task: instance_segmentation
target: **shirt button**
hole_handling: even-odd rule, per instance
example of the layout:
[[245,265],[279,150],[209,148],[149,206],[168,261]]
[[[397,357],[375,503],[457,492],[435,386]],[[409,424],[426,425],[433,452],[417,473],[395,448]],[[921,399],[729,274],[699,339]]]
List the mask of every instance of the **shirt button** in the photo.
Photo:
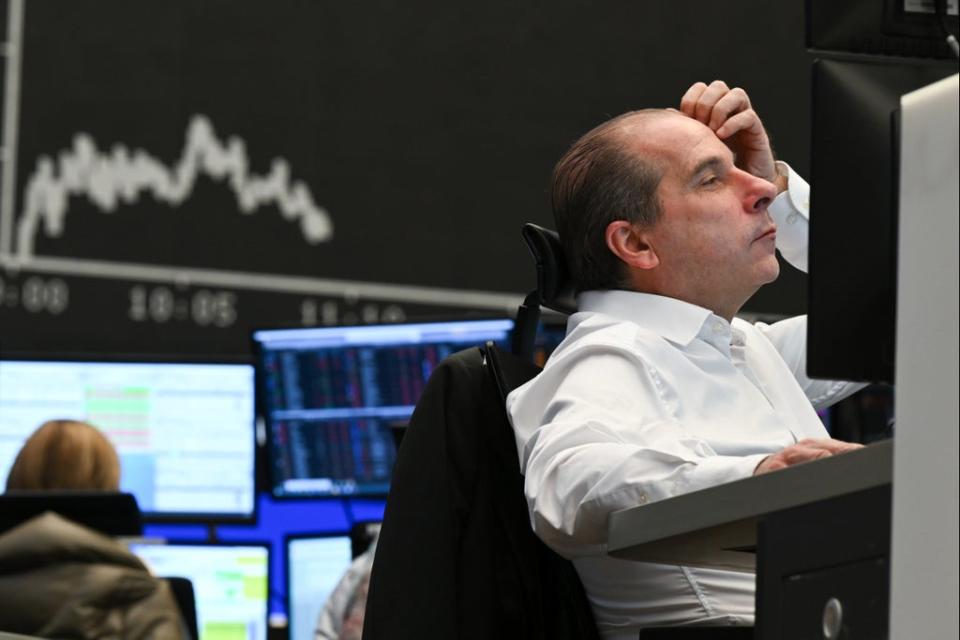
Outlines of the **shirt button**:
[[713,332],[716,334],[721,334],[724,332],[724,328],[722,324],[720,323],[715,323],[713,326]]
[[794,224],[798,218],[798,214],[796,212],[792,212],[787,216],[786,221],[789,224]]
[[643,505],[647,503],[648,501],[646,494],[641,494],[639,497],[639,504]]

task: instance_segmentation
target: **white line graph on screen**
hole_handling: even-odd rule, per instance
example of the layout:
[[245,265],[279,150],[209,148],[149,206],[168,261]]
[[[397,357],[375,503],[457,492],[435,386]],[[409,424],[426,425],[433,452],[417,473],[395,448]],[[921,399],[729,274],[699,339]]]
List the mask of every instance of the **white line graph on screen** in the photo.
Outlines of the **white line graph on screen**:
[[333,226],[327,211],[316,204],[308,186],[302,181],[290,181],[291,170],[287,160],[275,158],[267,176],[251,174],[244,140],[234,136],[221,143],[209,118],[196,114],[189,123],[182,155],[174,165],[169,167],[142,149],[130,150],[119,144],[108,151],[100,151],[91,135],[80,132],[74,138],[72,148],[61,152],[55,157],[39,156],[35,170],[26,182],[21,215],[17,221],[15,258],[26,265],[34,255],[34,240],[41,229],[50,237],[62,236],[71,196],[85,196],[104,213],[114,212],[118,206],[135,204],[143,194],[150,194],[157,201],[177,206],[189,200],[198,177],[204,175],[226,183],[234,193],[240,213],[253,215],[261,206],[276,205],[285,219],[298,221],[303,238],[312,245],[332,238]]
[[357,297],[415,303],[504,310],[514,308],[521,298],[515,294],[490,291],[471,291],[380,282],[363,282],[287,274],[211,269],[183,265],[134,263],[86,257],[38,254],[35,250],[37,236],[62,237],[72,197],[84,197],[102,212],[122,214],[122,208],[149,197],[176,207],[188,201],[198,177],[203,175],[225,185],[235,196],[240,215],[256,214],[261,207],[274,206],[286,220],[296,223],[305,242],[313,246],[332,240],[334,228],[329,212],[317,204],[307,183],[293,179],[294,171],[284,158],[275,158],[265,176],[250,172],[246,143],[236,135],[220,140],[209,117],[197,113],[187,124],[182,154],[169,166],[143,149],[132,149],[120,144],[101,150],[92,135],[79,130],[68,148],[38,156],[21,194],[16,193],[21,78],[23,55],[24,0],[7,0],[7,37],[1,48],[4,67],[3,125],[0,152],[0,269],[59,275],[224,287],[312,295]]

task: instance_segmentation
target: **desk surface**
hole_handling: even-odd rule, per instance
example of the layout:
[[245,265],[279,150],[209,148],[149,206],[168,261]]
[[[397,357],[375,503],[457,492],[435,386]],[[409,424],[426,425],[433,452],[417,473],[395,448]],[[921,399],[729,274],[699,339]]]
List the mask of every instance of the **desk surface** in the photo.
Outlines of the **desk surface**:
[[887,440],[848,453],[713,487],[653,503],[611,513],[609,524],[608,551],[612,556],[631,560],[723,568],[752,572],[755,566],[756,522],[766,514],[890,483],[892,475],[893,441]]

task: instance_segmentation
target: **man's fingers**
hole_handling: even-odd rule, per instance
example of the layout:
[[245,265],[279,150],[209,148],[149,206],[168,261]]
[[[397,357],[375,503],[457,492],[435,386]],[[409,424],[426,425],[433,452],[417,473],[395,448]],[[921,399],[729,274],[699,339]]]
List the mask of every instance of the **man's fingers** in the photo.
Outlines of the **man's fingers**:
[[839,454],[856,449],[862,448],[862,445],[830,439],[821,439],[819,440],[806,440],[780,451],[786,462],[790,465],[831,456],[835,454]]
[[827,448],[833,453],[842,453],[863,448],[863,444],[845,442],[834,440],[830,440]]
[[707,89],[707,85],[702,82],[698,82],[690,86],[681,99],[680,106],[680,111],[687,116],[694,117],[695,113],[696,105],[700,97]]
[[780,451],[765,458],[757,467],[754,473],[756,474],[768,472],[850,451],[864,447],[863,445],[831,439],[804,439],[795,444],[785,448]]
[[708,125],[713,131],[718,131],[721,127],[729,118],[735,114],[751,109],[751,105],[746,92],[739,88],[735,88],[721,97],[714,106],[711,112]]
[[839,453],[862,448],[862,444],[847,442],[829,438],[825,439],[804,439],[797,444],[809,448],[821,448],[835,453]]
[[711,83],[707,88],[700,96],[696,104],[694,116],[697,120],[705,124],[709,123],[713,108],[722,97],[729,92],[729,87],[722,81],[718,80]]
[[829,450],[822,448],[808,447],[796,445],[786,449],[781,452],[786,463],[790,466],[813,460],[831,456],[833,454]]
[[727,119],[720,127],[715,130],[717,137],[724,140],[742,131],[748,131],[753,134],[758,135],[763,135],[764,131],[760,118],[753,109],[747,109]]
[[754,475],[757,475],[786,468],[788,465],[777,457],[767,456],[757,467],[754,472]]

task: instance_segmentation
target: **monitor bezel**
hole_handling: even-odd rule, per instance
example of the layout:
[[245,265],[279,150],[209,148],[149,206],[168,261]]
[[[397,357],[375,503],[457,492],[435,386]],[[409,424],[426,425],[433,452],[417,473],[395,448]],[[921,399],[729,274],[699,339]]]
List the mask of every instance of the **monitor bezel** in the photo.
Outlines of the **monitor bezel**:
[[[350,493],[332,494],[316,494],[308,493],[300,494],[278,493],[274,460],[276,451],[272,436],[273,427],[266,396],[266,382],[262,367],[263,357],[263,343],[256,338],[257,333],[269,331],[288,331],[326,329],[350,329],[380,326],[388,327],[415,325],[485,321],[508,321],[512,324],[506,335],[508,343],[515,327],[516,319],[506,314],[466,314],[462,315],[428,315],[409,318],[396,322],[347,324],[313,325],[308,326],[288,324],[256,327],[251,329],[249,335],[250,347],[255,370],[257,415],[261,417],[264,423],[266,439],[264,450],[266,454],[266,475],[270,482],[269,493],[274,500],[343,500],[355,498],[386,498],[389,493],[389,488],[385,491],[358,491]],[[474,344],[463,348],[482,347],[484,344]]]
[[127,364],[146,364],[244,366],[251,367],[254,378],[254,408],[250,434],[253,447],[252,472],[253,505],[250,513],[216,512],[171,512],[141,511],[143,523],[228,524],[256,524],[258,517],[258,490],[257,483],[259,459],[257,437],[257,422],[259,405],[257,398],[257,366],[250,355],[219,355],[204,356],[193,354],[188,355],[124,354],[97,354],[81,352],[61,354],[53,354],[49,352],[21,351],[0,351],[0,362],[41,362]]

